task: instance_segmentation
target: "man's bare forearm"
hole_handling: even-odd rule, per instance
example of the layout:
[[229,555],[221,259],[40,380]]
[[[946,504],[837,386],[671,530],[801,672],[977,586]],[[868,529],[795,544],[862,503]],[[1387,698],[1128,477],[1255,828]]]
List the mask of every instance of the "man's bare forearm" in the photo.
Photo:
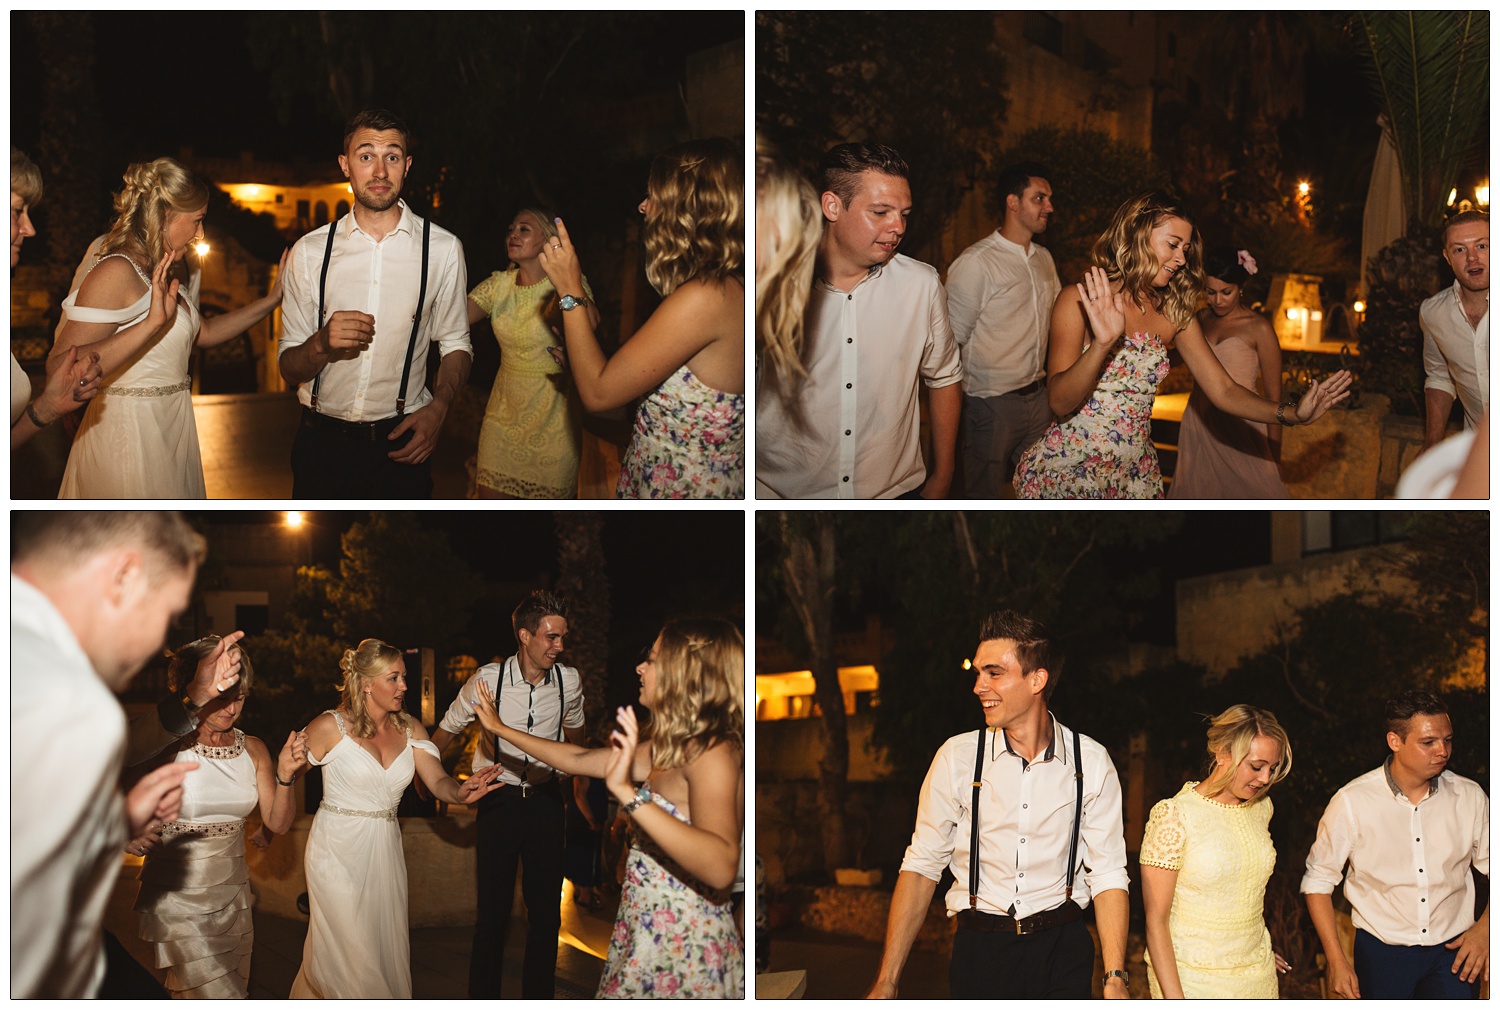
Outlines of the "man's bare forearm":
[[322,346],[319,338],[322,331],[318,331],[302,343],[288,349],[280,354],[278,362],[282,376],[289,384],[298,385],[312,380],[333,358]]
[[[894,996],[904,967],[916,938],[925,919],[938,882],[913,871],[901,871],[892,896],[885,944],[878,977],[870,993]],[[878,993],[883,989],[889,990],[884,993]]]

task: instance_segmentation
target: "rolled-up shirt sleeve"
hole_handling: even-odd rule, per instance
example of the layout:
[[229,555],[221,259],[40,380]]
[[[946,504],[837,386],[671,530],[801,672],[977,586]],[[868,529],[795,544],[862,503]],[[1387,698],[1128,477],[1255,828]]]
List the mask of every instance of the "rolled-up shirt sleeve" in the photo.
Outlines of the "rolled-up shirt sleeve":
[[449,250],[449,258],[436,273],[436,290],[430,292],[432,316],[431,340],[439,345],[441,357],[460,350],[473,356],[467,312],[467,280],[466,265],[461,242],[454,241]]
[[1349,822],[1348,806],[1340,792],[1333,797],[1319,822],[1315,840],[1306,860],[1306,870],[1300,886],[1300,893],[1331,894],[1344,880],[1344,869],[1351,854],[1355,836],[1354,825]]
[[928,311],[929,319],[928,337],[924,350],[920,371],[926,386],[930,388],[939,388],[959,382],[963,375],[959,349],[954,339],[949,320],[946,293],[941,283],[933,282]]
[[456,697],[439,723],[439,727],[451,734],[456,735],[460,733],[474,720],[473,705],[478,700],[477,683],[484,674],[484,668],[480,669],[464,683]]
[[940,748],[922,785],[915,829],[901,866],[902,871],[912,871],[933,880],[938,880],[950,864],[960,808],[953,786],[953,749],[950,743]]
[[1123,831],[1123,797],[1117,773],[1106,749],[1096,744],[1099,756],[1099,771],[1091,775],[1087,766],[1090,762],[1085,757],[1085,781],[1099,784],[1092,792],[1085,790],[1083,823],[1080,829],[1080,840],[1084,856],[1085,876],[1090,894],[1096,896],[1103,891],[1113,889],[1129,890],[1129,878],[1126,866],[1127,857]]
[[1423,337],[1423,362],[1425,375],[1424,388],[1440,390],[1456,397],[1457,391],[1449,371],[1447,361],[1438,346],[1433,334],[1433,327],[1425,304],[1419,315]]
[[278,345],[278,356],[306,341],[318,328],[314,321],[316,313],[316,290],[309,287],[307,275],[309,250],[313,244],[303,240],[296,244],[288,261],[283,279],[284,295],[281,306],[281,334]]
[[1478,807],[1478,814],[1474,828],[1475,841],[1472,856],[1472,863],[1474,870],[1488,878],[1489,874],[1488,862],[1489,856],[1489,833],[1488,802],[1486,797]]

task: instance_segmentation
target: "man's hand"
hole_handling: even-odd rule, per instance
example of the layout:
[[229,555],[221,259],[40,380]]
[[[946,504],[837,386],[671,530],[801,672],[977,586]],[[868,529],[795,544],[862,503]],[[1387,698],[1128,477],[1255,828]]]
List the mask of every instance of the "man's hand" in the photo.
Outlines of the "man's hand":
[[1116,976],[1109,979],[1103,984],[1103,996],[1107,999],[1130,999],[1128,988],[1124,980]]
[[897,999],[898,992],[896,984],[892,982],[877,980],[866,995],[865,999]]
[[1457,938],[1445,945],[1449,949],[1458,951],[1451,970],[1465,982],[1471,983],[1477,980],[1488,981],[1488,917],[1487,912],[1476,923]]
[[397,440],[409,430],[413,431],[412,439],[402,449],[388,453],[388,457],[396,462],[411,465],[418,465],[427,460],[435,449],[447,412],[447,405],[435,400],[406,416],[391,433],[389,440]]
[[1330,992],[1339,997],[1349,999],[1360,999],[1358,979],[1351,965],[1341,956],[1329,961],[1328,972],[1328,983]]
[[192,680],[188,686],[187,693],[192,703],[200,708],[223,696],[239,681],[242,654],[236,644],[246,635],[243,631],[237,630],[221,639],[216,648],[200,660]]
[[951,467],[945,472],[934,470],[928,477],[920,489],[919,494],[923,499],[934,500],[945,499],[949,497],[953,475]]
[[342,310],[332,313],[327,324],[314,335],[313,339],[322,356],[331,361],[353,359],[368,348],[374,337],[374,317],[366,313],[350,310]]
[[143,843],[148,835],[156,835],[162,824],[175,820],[179,816],[182,799],[182,781],[187,773],[200,767],[197,762],[173,762],[155,770],[145,776],[130,790],[125,799],[128,833],[134,846]]

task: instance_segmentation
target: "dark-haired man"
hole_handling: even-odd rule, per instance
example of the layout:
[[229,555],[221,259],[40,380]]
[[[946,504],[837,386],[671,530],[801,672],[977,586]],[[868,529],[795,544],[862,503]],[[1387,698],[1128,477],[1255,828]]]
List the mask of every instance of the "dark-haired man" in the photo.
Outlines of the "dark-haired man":
[[[479,800],[477,819],[477,913],[469,979],[470,997],[499,999],[505,946],[519,861],[528,925],[522,980],[523,998],[551,999],[554,994],[555,964],[560,921],[559,900],[563,876],[564,804],[561,779],[555,770],[482,730],[472,761],[475,772],[497,762],[505,768],[499,779],[506,785]],[[466,682],[431,738],[440,750],[474,719],[473,706],[480,699],[479,682],[486,684],[503,724],[542,737],[585,745],[583,698],[578,670],[557,663],[568,632],[567,603],[553,593],[537,590],[524,599],[511,616],[519,651],[502,663],[483,666]]]
[[952,737],[940,748],[922,785],[916,827],[896,884],[879,975],[869,996],[895,998],[901,973],[944,868],[953,871],[954,884],[945,897],[948,915],[958,919],[950,967],[950,995],[954,998],[1089,999],[1095,972],[1093,941],[1081,919],[1092,900],[1103,959],[1103,992],[1107,998],[1128,998],[1125,958],[1128,927],[1128,882],[1119,779],[1105,747],[1055,721],[1047,704],[1062,668],[1062,657],[1044,625],[1009,610],[986,617],[972,665],[977,673],[973,690],[983,713],[985,728]]
[[[1476,920],[1473,871],[1488,875],[1489,834],[1487,797],[1477,783],[1445,769],[1452,753],[1453,729],[1446,705],[1430,692],[1409,690],[1386,703],[1386,741],[1391,752],[1383,765],[1351,781],[1333,795],[1321,819],[1301,887],[1327,959],[1329,988],[1344,999],[1478,998],[1480,980],[1488,977],[1488,906]],[[1352,968],[1339,943],[1331,894],[1342,880],[1356,930]]]
[[1053,208],[1046,169],[1034,163],[1019,163],[1001,171],[996,186],[1004,200],[1001,227],[962,252],[950,266],[946,283],[947,305],[954,338],[961,349],[964,373],[963,450],[965,489],[969,498],[1000,498],[1010,483],[1021,454],[1044,434],[1053,417],[1048,403],[1045,379],[1051,313],[1061,287],[1050,251],[1031,240],[1044,231]]
[[175,512],[16,512],[12,514],[11,647],[11,998],[79,998],[126,995],[134,972],[152,989],[152,980],[102,929],[105,908],[118,875],[121,850],[178,816],[183,776],[198,765],[179,761],[147,774],[122,800],[120,778],[127,733],[125,715],[115,696],[162,646],[171,621],[185,609],[205,547],[202,538]]
[[[894,149],[879,144],[840,144],[823,158],[821,206],[825,223],[806,318],[806,376],[790,403],[771,390],[757,397],[757,498],[946,498],[953,477],[955,444],[961,408],[960,361],[950,330],[943,287],[933,267],[898,254],[912,204],[907,164]],[[928,387],[933,466],[929,473],[921,455],[919,381]]]
[[[283,328],[278,350],[281,374],[288,383],[298,384],[303,413],[292,454],[293,498],[428,498],[432,487],[430,460],[451,402],[466,381],[472,358],[466,307],[466,267],[461,243],[453,234],[414,215],[399,197],[411,162],[408,131],[401,120],[383,109],[358,113],[348,123],[339,162],[355,196],[352,213],[301,238],[293,249],[284,274]],[[426,387],[428,348],[437,343],[442,359],[431,393]]]
[[1465,430],[1474,429],[1487,409],[1489,392],[1488,321],[1488,214],[1470,210],[1453,216],[1443,230],[1443,254],[1455,276],[1455,285],[1425,300],[1420,309],[1425,377],[1426,417],[1424,451],[1443,439],[1455,397],[1463,404]]

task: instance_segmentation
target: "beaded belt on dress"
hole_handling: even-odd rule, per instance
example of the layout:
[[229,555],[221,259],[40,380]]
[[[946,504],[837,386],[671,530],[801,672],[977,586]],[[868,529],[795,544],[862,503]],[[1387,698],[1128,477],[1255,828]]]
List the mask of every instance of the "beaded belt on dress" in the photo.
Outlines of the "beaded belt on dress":
[[191,378],[185,378],[180,382],[171,386],[151,387],[123,387],[106,386],[100,389],[100,395],[118,395],[144,397],[161,397],[189,390],[191,386]]
[[227,836],[243,830],[245,819],[236,820],[204,823],[176,821],[163,824],[159,835],[165,840],[180,834],[192,834],[213,837]]
[[325,810],[332,813],[350,816],[393,820],[397,819],[397,808],[393,807],[385,811],[365,811],[342,808],[323,801],[320,805],[320,811]]

